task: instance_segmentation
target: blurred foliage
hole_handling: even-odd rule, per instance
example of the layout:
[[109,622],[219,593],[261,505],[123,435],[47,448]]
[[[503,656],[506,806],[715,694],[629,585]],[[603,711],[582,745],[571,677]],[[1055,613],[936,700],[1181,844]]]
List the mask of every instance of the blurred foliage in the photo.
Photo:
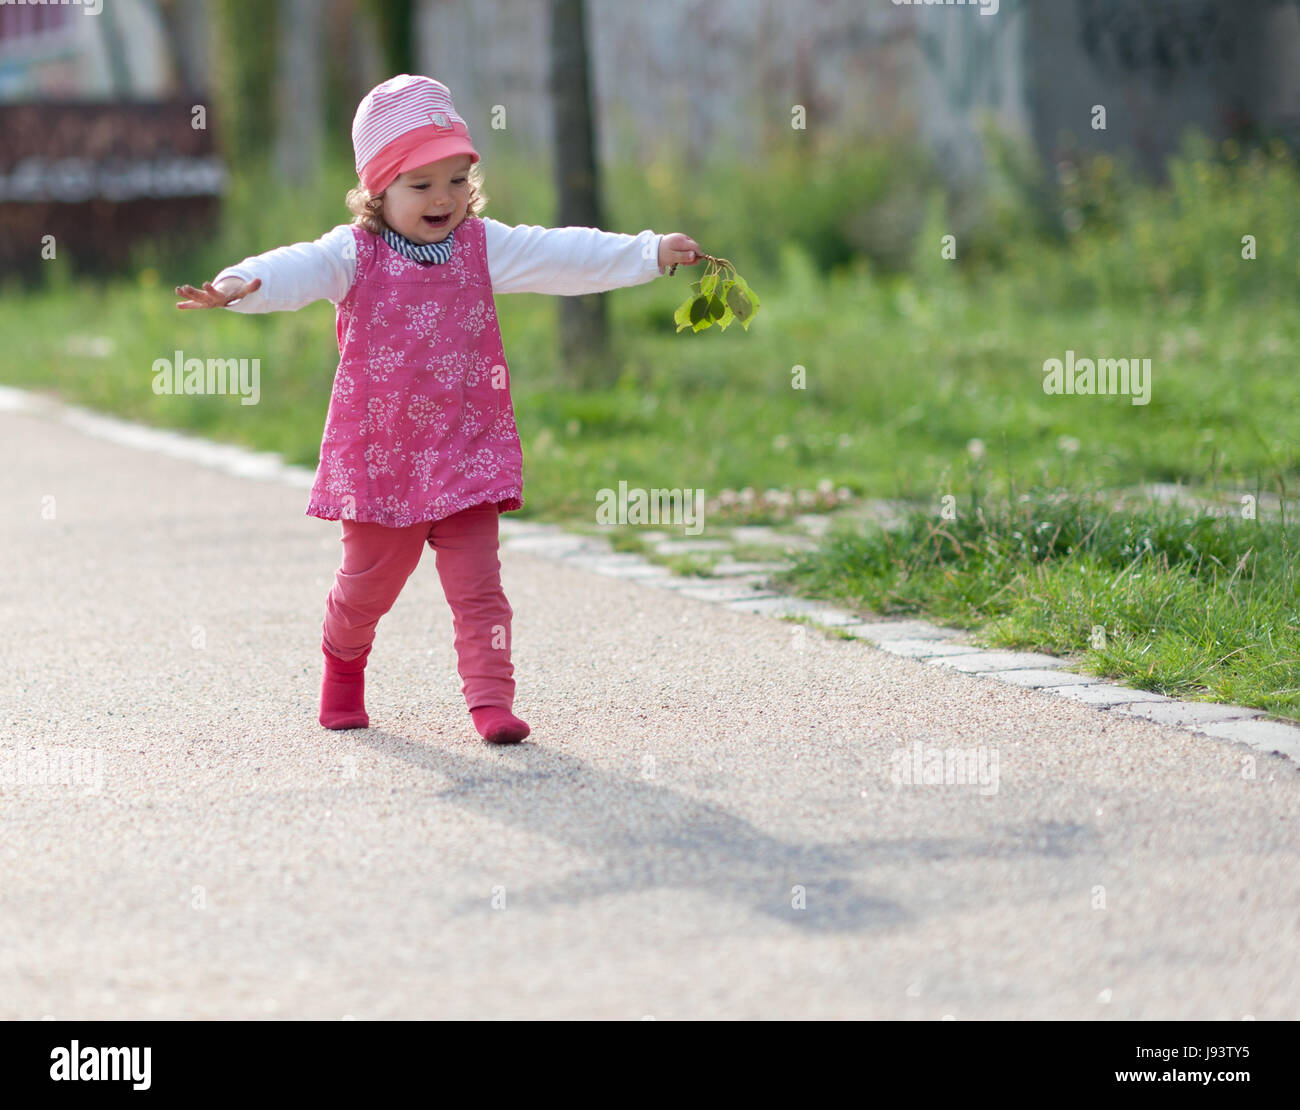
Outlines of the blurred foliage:
[[[1300,183],[1293,157],[1281,140],[1245,151],[1231,140],[1216,147],[1202,135],[1187,133],[1176,156],[1168,162],[1169,186],[1155,187],[1140,181],[1124,163],[1104,154],[1061,162],[1052,186],[1008,175],[993,195],[991,224],[998,229],[985,259],[1002,265],[1032,306],[1132,304],[1153,308],[1172,303],[1194,303],[1211,308],[1249,298],[1276,298],[1285,295],[1300,276],[1300,227],[1295,219]],[[1029,190],[1039,199],[1051,195],[1051,225],[1034,234],[1012,232],[1012,220],[1032,208],[1025,200]],[[1245,257],[1244,236],[1253,236],[1254,259]]]
[[279,3],[266,1],[251,8],[246,0],[212,0],[213,65],[212,84],[214,99],[218,109],[216,122],[218,139],[223,155],[236,167],[265,158],[270,150],[275,128],[275,80]]
[[[691,234],[708,253],[729,258],[746,274],[770,280],[788,270],[791,244],[808,260],[813,282],[841,273],[871,273],[884,280],[950,281],[957,276],[978,283],[996,279],[1031,306],[1218,306],[1246,297],[1278,298],[1300,278],[1300,226],[1294,218],[1300,187],[1296,164],[1281,141],[1247,151],[1189,134],[1169,168],[1169,186],[1154,186],[1138,180],[1123,164],[1105,154],[1062,163],[1051,182],[1025,148],[988,132],[989,174],[978,202],[948,191],[923,154],[888,143],[811,158],[796,145],[778,149],[764,165],[740,168],[724,160],[694,167],[669,159],[606,168],[608,229],[633,233],[647,227]],[[257,156],[234,173],[218,237],[183,260],[189,268],[211,269],[275,245],[316,238],[337,223],[351,221],[343,197],[356,179],[347,142],[331,140],[319,190],[284,190]],[[484,214],[507,223],[552,224],[556,201],[549,173],[538,173],[535,157],[503,147],[483,164],[488,205]],[[956,259],[941,258],[941,238],[956,236]],[[1255,259],[1242,258],[1245,235],[1254,236]]]
[[709,253],[731,259],[744,271],[775,273],[780,269],[783,245],[795,240],[823,274],[864,259],[884,273],[906,270],[915,238],[924,216],[926,190],[939,181],[931,161],[913,147],[894,142],[813,155],[794,142],[773,149],[762,165],[745,166],[745,159],[731,160],[721,154],[707,165],[693,166],[667,156],[646,166],[624,165],[607,173],[610,211],[629,214],[630,224],[688,231]]

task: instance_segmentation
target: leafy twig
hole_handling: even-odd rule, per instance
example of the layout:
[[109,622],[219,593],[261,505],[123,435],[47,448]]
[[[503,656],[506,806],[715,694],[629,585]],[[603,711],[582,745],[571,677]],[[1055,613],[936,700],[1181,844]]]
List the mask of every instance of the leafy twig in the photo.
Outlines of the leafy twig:
[[[746,331],[759,307],[759,299],[729,260],[705,254],[700,254],[708,263],[705,275],[691,286],[693,294],[673,313],[678,332],[689,326],[698,333],[716,322],[723,331],[735,320],[739,320]],[[670,275],[675,269],[675,265],[669,269]]]

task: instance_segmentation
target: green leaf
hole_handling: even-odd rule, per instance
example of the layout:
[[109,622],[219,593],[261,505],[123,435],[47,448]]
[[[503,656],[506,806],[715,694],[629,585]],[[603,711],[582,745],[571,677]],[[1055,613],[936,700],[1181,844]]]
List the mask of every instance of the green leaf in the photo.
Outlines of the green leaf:
[[676,330],[678,332],[691,325],[690,314],[691,307],[694,301],[693,297],[686,299],[675,311],[674,316],[674,321],[678,326]]
[[745,291],[751,305],[751,313],[749,319],[742,321],[742,325],[747,332],[749,325],[757,314],[760,307],[760,302],[758,297],[746,283]]
[[688,327],[697,333],[717,323],[722,331],[738,320],[746,330],[758,311],[760,304],[759,298],[732,265],[722,268],[709,261],[709,269],[702,279],[691,284],[692,294],[673,314],[678,333]]
[[758,311],[760,303],[757,296],[744,280],[737,275],[736,285],[731,289],[730,294],[733,300],[728,303],[746,331]]
[[747,323],[754,313],[753,303],[739,281],[728,291],[726,304],[731,310],[737,320],[747,327]]

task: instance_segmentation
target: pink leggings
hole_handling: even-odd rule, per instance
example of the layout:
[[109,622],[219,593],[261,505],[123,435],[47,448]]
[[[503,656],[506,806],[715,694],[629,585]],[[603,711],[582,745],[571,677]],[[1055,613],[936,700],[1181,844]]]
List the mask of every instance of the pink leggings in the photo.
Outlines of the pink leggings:
[[343,560],[327,600],[322,646],[340,660],[355,660],[372,644],[379,619],[388,612],[419,561],[425,541],[434,550],[436,568],[453,616],[454,642],[463,692],[468,708],[489,705],[512,709],[515,688],[510,652],[511,609],[501,586],[498,553],[498,509],[494,503],[477,505],[435,522],[425,521],[398,528],[346,519],[342,521]]

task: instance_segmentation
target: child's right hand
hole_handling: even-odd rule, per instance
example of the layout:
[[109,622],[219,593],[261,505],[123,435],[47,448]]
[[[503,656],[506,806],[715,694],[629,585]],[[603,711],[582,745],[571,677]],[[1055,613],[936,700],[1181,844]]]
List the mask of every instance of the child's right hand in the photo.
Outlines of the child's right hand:
[[262,283],[259,277],[249,282],[234,276],[228,276],[215,286],[209,282],[205,282],[202,289],[197,289],[189,284],[175,287],[175,292],[190,299],[177,304],[177,309],[210,308],[222,307],[258,289]]

